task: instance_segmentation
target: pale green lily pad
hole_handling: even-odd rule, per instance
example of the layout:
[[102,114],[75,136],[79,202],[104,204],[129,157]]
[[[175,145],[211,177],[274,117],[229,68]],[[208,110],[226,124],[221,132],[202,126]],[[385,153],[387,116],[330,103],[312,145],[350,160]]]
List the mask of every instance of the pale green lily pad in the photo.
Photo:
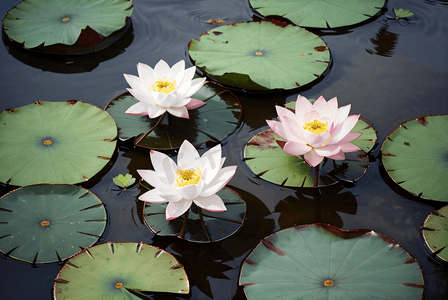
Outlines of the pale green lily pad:
[[196,40],[192,40],[189,45],[189,55],[199,69],[212,78],[220,82],[237,87],[250,90],[291,89],[307,84],[318,78],[327,70],[330,59],[330,53],[326,44],[320,37],[302,28],[292,26],[282,22],[270,20],[253,22],[238,23],[217,27],[204,33]]
[[[314,168],[311,168],[301,156],[294,156],[283,152],[282,148],[278,145],[277,141],[284,141],[281,137],[275,134],[270,128],[253,136],[246,145],[244,152],[244,160],[252,171],[258,176],[265,180],[279,185],[293,187],[313,187],[314,183]],[[343,181],[354,182],[364,175],[369,165],[369,161],[368,157],[364,151],[356,151],[358,152],[345,153],[345,160],[334,160],[325,158],[320,165],[318,187],[326,186],[342,180]],[[373,129],[365,121],[359,120],[358,123],[351,132],[367,132],[367,137],[365,140],[362,135],[359,138],[358,146],[363,146],[367,150],[371,149],[375,141],[371,139],[373,136],[371,131],[376,136]]]
[[86,189],[70,185],[34,185],[17,189],[0,198],[0,251],[14,258],[32,263],[44,263],[61,261],[71,256],[83,248],[93,245],[104,231],[106,224],[106,212],[100,200],[93,194]]
[[108,243],[85,249],[69,260],[63,267],[55,280],[54,289],[54,296],[55,300],[72,299],[111,299],[118,300],[141,299],[138,295],[142,292],[163,292],[185,294],[189,294],[189,281],[183,266],[169,253],[156,247],[141,243]]
[[[118,135],[121,140],[125,140],[135,137],[134,144],[141,147],[160,150],[173,149],[178,149],[185,139],[197,146],[209,141],[219,142],[228,136],[239,126],[242,116],[242,106],[232,92],[218,84],[211,82],[207,82],[192,98],[203,101],[207,104],[189,111],[189,119],[178,118],[165,113],[169,119],[169,124],[157,124],[161,117],[151,119],[147,116],[139,116],[124,114],[129,107],[138,102],[135,98],[128,93],[124,93],[113,100],[104,108],[115,120],[119,129]],[[147,134],[143,139],[139,139],[145,134]]]
[[71,0],[24,0],[8,12],[3,20],[3,23],[6,34],[13,40],[19,43],[23,43],[26,48],[34,48],[42,44],[46,46],[57,44],[73,45],[79,38],[81,31],[89,27],[105,38],[126,25],[126,18],[131,16],[133,10],[132,1],[122,0],[91,0],[87,1]]
[[0,177],[0,181],[8,184],[22,186],[41,183],[63,184],[67,183],[72,184],[82,182],[89,179],[101,170],[109,161],[116,147],[117,128],[115,122],[107,113],[95,106],[79,101],[72,100],[64,102],[39,101],[23,107],[5,110],[0,115]]
[[383,164],[390,177],[401,187],[411,193],[419,197],[439,201],[448,202],[448,115],[441,115],[437,116],[427,116],[408,121],[400,125],[384,142],[381,151]]
[[[199,208],[193,204],[189,211],[187,223],[183,239],[195,242],[212,242],[224,239],[237,232],[244,222],[246,213],[246,204],[239,194],[231,189],[226,187],[215,193],[220,196],[226,206],[227,211],[221,212],[213,212],[202,209],[204,226],[202,226],[199,215]],[[156,203],[145,203],[144,214],[145,223],[153,233],[163,236],[179,236],[183,224],[184,216],[175,219],[167,222],[165,214],[167,203],[158,204]]]
[[407,9],[399,8],[401,9],[393,9],[394,13],[395,14],[397,19],[410,17],[415,15],[413,13]]
[[448,206],[445,206],[440,209],[433,211],[426,219],[421,230],[424,239],[427,246],[436,256],[444,261],[448,261]]
[[285,229],[263,239],[246,259],[241,271],[240,282],[248,299],[307,299],[320,300],[361,299],[365,300],[384,299],[404,300],[413,299],[421,299],[424,285],[421,271],[417,262],[396,243],[387,237],[374,231],[364,230],[357,230],[345,231],[326,224],[312,224]]
[[251,6],[265,16],[276,15],[289,19],[293,23],[303,27],[326,28],[332,28],[353,25],[369,19],[378,13],[385,4],[385,0],[294,0],[250,0]]

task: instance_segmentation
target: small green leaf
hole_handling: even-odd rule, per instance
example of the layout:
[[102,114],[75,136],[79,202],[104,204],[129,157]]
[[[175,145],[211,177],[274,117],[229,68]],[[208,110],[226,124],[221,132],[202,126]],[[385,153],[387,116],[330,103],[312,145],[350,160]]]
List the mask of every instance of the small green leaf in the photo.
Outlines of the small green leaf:
[[415,15],[413,13],[407,9],[399,8],[401,9],[393,9],[397,19],[410,17]]
[[127,174],[124,176],[121,174],[119,174],[119,175],[113,178],[113,181],[116,185],[125,189],[126,188],[134,183],[136,179],[132,177],[132,175],[131,174]]

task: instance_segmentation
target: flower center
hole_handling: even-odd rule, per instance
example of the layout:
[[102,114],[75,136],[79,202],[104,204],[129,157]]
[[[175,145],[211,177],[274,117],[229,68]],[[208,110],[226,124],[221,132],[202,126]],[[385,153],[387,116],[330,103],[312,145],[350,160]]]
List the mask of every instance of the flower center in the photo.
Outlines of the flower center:
[[41,226],[45,227],[50,225],[50,222],[45,220],[40,223],[41,225]]
[[182,187],[187,185],[196,184],[198,183],[200,178],[201,178],[202,173],[200,169],[196,167],[195,170],[190,170],[188,169],[183,171],[178,169],[177,171],[176,178],[176,184],[178,187]]
[[327,123],[321,122],[316,119],[314,121],[305,123],[303,126],[303,129],[319,135],[324,132],[327,132],[328,130],[328,125]]
[[156,81],[151,83],[151,85],[149,89],[155,91],[162,93],[168,94],[175,90],[177,84],[175,80],[171,78],[164,77],[161,79],[162,78],[157,78],[160,79]]
[[329,287],[334,285],[334,281],[330,280],[326,280],[324,283],[325,286]]
[[117,289],[122,287],[123,285],[123,283],[119,282],[118,283],[117,282],[115,286]]

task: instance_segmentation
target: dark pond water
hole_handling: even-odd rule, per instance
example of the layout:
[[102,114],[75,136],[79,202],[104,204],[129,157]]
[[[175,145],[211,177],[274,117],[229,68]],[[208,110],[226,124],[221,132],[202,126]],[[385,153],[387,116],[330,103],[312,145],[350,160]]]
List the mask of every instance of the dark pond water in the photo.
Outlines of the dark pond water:
[[[416,14],[416,23],[400,24],[382,14],[370,21],[353,28],[319,33],[330,48],[333,60],[330,70],[320,82],[294,91],[263,94],[236,93],[244,108],[243,124],[230,136],[222,142],[228,165],[238,165],[237,173],[229,185],[239,192],[246,201],[248,208],[246,221],[238,233],[223,241],[211,244],[195,244],[174,238],[154,236],[141,221],[141,206],[134,201],[140,191],[136,189],[118,195],[113,189],[112,178],[120,173],[130,173],[137,177],[136,169],[150,168],[148,149],[135,149],[127,144],[120,144],[113,161],[98,176],[84,184],[105,203],[108,215],[108,223],[100,243],[111,241],[142,241],[165,249],[176,256],[185,267],[190,280],[191,294],[183,296],[148,294],[148,299],[245,299],[242,287],[237,286],[241,264],[260,239],[280,229],[296,224],[324,222],[346,229],[374,229],[394,239],[420,263],[426,285],[424,299],[448,299],[448,268],[432,257],[425,245],[419,230],[427,215],[442,204],[417,199],[395,186],[381,166],[379,157],[381,144],[391,129],[407,120],[431,114],[447,114],[448,76],[447,56],[448,42],[448,2],[433,0],[396,0],[387,2],[384,14],[390,14],[393,8],[407,8]],[[188,60],[186,49],[189,41],[214,26],[206,23],[208,19],[223,19],[233,23],[252,20],[253,14],[247,0],[146,1],[134,0],[133,32],[109,49],[95,54],[71,58],[51,58],[30,54],[10,46],[0,47],[0,109],[24,106],[38,100],[53,101],[80,100],[94,104],[102,108],[112,99],[125,91],[128,86],[122,74],[137,74],[136,63],[141,62],[154,66],[162,57],[171,65],[182,59]],[[323,95],[328,99],[337,95],[340,105],[352,104],[351,113],[360,114],[371,123],[378,132],[378,144],[371,154],[369,170],[352,188],[339,185],[321,189],[323,196],[319,206],[312,198],[309,190],[282,188],[258,179],[242,161],[242,148],[252,135],[267,128],[265,120],[276,117],[274,105],[294,100],[299,93],[311,99]],[[0,255],[0,299],[52,299],[52,283],[61,266],[58,262],[33,268],[28,264]],[[0,10],[3,14],[15,4],[16,0],[1,0]],[[2,195],[9,191],[9,187],[1,186]]]

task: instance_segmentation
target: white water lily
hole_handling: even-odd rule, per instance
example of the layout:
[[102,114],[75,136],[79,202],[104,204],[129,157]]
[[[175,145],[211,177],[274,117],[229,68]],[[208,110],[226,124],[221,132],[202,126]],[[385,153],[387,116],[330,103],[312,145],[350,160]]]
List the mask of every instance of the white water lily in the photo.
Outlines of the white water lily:
[[185,213],[194,202],[199,207],[209,211],[219,212],[227,210],[222,199],[216,193],[226,185],[235,174],[237,166],[230,166],[222,168],[225,158],[221,158],[221,146],[217,145],[200,156],[192,144],[185,140],[180,147],[177,164],[169,157],[163,153],[151,150],[150,156],[154,171],[150,170],[137,170],[141,177],[154,188],[139,197],[139,200],[152,203],[161,203],[168,202],[166,213],[166,219],[169,220],[175,219]]
[[205,82],[205,78],[201,78],[193,79],[196,68],[195,66],[185,69],[185,61],[181,60],[170,68],[164,60],[160,60],[156,65],[154,69],[147,65],[142,63],[138,63],[137,68],[139,76],[124,74],[125,79],[131,87],[127,89],[139,102],[131,106],[125,113],[133,115],[147,115],[151,118],[155,118],[167,112],[177,117],[184,118],[189,118],[188,109],[192,109],[197,108],[205,104],[204,102],[190,97],[198,91],[202,87]]

